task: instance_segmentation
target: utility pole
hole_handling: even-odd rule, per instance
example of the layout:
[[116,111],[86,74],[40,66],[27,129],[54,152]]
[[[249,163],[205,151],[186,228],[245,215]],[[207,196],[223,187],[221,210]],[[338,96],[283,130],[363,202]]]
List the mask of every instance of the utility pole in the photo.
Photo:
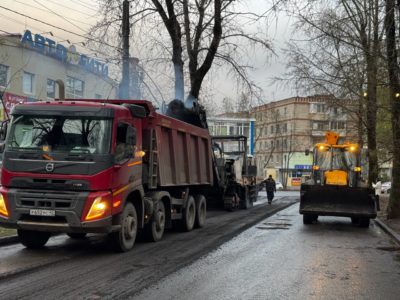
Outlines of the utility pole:
[[122,69],[122,79],[119,88],[119,97],[122,99],[129,99],[129,86],[130,82],[129,63],[129,37],[130,33],[129,14],[129,0],[124,0],[123,3],[122,27],[122,36],[123,40],[122,59],[123,64]]

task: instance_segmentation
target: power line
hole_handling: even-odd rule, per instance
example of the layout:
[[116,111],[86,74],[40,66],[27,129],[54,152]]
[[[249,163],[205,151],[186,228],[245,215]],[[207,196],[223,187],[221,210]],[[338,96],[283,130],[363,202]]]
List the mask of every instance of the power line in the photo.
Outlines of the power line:
[[90,16],[88,17],[94,18],[95,16],[96,15],[91,15],[80,11],[65,5],[59,3],[55,1],[50,0],[46,0],[44,1],[50,2],[61,7],[63,7],[72,11],[74,11],[83,15]]
[[[36,9],[40,11],[46,12],[46,13],[49,11],[38,7],[34,5],[29,4],[21,1],[15,0],[14,1],[23,5],[26,6]],[[80,20],[69,17],[64,17],[64,18],[80,23],[85,25],[92,26],[92,24],[85,22],[84,22]]]
[[82,1],[70,0],[71,1],[81,6],[86,8],[87,9],[97,12],[97,10],[95,9],[92,8],[94,7],[91,7],[82,3]]
[[0,5],[0,8],[14,13],[21,16],[28,18],[37,22],[42,23],[46,25],[66,32],[83,38],[111,47],[116,49],[119,51],[123,50],[120,48],[104,42],[102,42],[93,38],[88,37],[66,29],[54,25],[37,19],[22,13],[16,11],[5,7]]
[[83,29],[77,25],[68,20],[63,16],[55,12],[49,8],[47,7],[43,4],[36,0],[33,0],[33,1],[46,9],[52,13],[60,17],[72,25],[81,30],[84,32],[87,30]]

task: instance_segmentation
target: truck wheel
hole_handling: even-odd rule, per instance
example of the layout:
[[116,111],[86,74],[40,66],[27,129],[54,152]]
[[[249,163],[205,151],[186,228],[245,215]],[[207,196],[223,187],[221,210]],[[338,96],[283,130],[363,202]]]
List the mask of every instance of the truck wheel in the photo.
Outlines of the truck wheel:
[[67,233],[68,236],[73,239],[82,239],[86,237],[87,233]]
[[355,217],[351,217],[351,220],[352,224],[356,225],[359,224],[359,218]]
[[[316,221],[315,215],[309,214],[304,214],[303,217],[303,224],[307,224],[305,225],[311,224],[315,221]],[[317,217],[318,219],[318,216]]]
[[183,231],[189,232],[193,229],[196,217],[196,207],[194,199],[192,196],[189,196],[188,200],[184,209],[182,219],[182,227]]
[[137,233],[137,227],[138,223],[136,209],[132,203],[128,202],[125,206],[122,213],[121,220],[121,229],[117,232],[113,232],[109,234],[110,241],[111,245],[116,251],[120,252],[124,252],[128,251],[133,248],[135,241]]
[[30,230],[26,230],[18,229],[17,231],[20,242],[27,248],[32,249],[37,249],[41,248],[46,244],[49,239],[51,235],[51,233],[47,232],[43,232]]
[[250,194],[251,196],[250,190],[248,187],[244,187],[242,191],[241,196],[245,198],[244,199],[240,199],[240,208],[243,209],[248,209],[252,207],[253,205],[252,198],[251,200]]
[[151,222],[146,226],[145,231],[145,236],[148,241],[156,242],[162,239],[164,233],[165,227],[166,217],[165,206],[163,202],[159,201],[154,212]]
[[359,222],[359,226],[363,228],[368,228],[370,223],[370,219],[368,218],[360,218]]
[[200,228],[204,226],[205,225],[206,217],[207,206],[206,203],[206,198],[202,195],[197,195],[195,199],[196,205],[196,210],[195,227]]

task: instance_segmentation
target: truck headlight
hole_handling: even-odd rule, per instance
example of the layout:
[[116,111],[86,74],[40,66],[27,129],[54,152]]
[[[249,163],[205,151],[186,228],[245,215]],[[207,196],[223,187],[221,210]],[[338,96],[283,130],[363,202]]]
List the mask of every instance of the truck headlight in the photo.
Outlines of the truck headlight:
[[4,196],[0,193],[0,215],[5,216],[3,217],[7,217],[9,216],[8,211],[6,205]]
[[91,220],[98,219],[105,216],[108,211],[110,211],[110,207],[108,202],[107,199],[101,197],[97,197],[93,202],[88,213],[87,214],[85,218],[85,221],[89,221]]

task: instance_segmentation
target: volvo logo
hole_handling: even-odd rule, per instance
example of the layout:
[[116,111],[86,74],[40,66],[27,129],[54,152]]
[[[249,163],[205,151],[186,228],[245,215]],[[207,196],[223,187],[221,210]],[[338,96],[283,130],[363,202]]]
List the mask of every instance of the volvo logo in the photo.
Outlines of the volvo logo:
[[54,169],[54,163],[48,163],[47,165],[46,163],[45,170],[48,172],[52,172]]

